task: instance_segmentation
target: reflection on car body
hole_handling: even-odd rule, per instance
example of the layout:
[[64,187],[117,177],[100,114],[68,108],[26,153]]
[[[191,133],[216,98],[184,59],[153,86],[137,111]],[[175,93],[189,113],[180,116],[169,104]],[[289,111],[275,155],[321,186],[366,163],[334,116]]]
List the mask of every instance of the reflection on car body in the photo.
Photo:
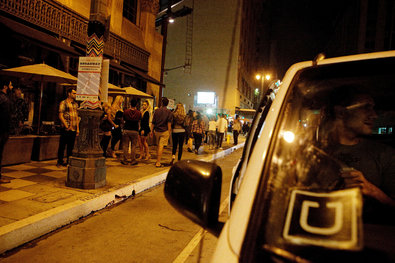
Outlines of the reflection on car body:
[[[394,135],[391,131],[395,125],[395,73],[395,51],[390,51],[306,62],[299,63],[290,68],[284,78],[283,83],[274,100],[270,99],[260,106],[255,117],[253,127],[246,142],[246,146],[232,181],[231,211],[228,220],[222,230],[212,262],[308,261],[327,262],[359,261],[364,262],[395,262],[395,172]],[[175,187],[176,169],[171,169],[169,173],[165,188]],[[206,221],[203,225],[209,229],[217,223]],[[188,206],[179,210],[188,216]],[[219,176],[213,163],[211,168]],[[211,200],[208,193],[206,199]],[[199,176],[197,171],[193,176]]]

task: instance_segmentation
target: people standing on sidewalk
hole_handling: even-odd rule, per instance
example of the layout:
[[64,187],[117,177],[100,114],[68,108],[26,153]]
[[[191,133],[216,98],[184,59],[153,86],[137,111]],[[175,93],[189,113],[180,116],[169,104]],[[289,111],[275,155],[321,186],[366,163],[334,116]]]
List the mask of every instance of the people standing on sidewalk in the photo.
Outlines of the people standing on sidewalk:
[[139,141],[140,155],[138,159],[139,160],[148,160],[150,159],[149,148],[147,140],[147,138],[150,133],[150,123],[149,125],[150,117],[150,111],[149,113],[150,108],[149,103],[146,99],[142,104],[142,108],[141,110],[142,116],[140,128],[139,133]]
[[237,145],[238,143],[238,137],[241,131],[241,123],[239,115],[236,115],[235,119],[233,123],[232,129],[233,131],[234,145]]
[[162,155],[164,146],[167,145],[171,131],[172,115],[171,111],[167,107],[169,101],[166,97],[162,97],[161,103],[161,107],[156,110],[153,117],[151,125],[151,132],[150,134],[152,137],[154,132],[157,144],[157,159],[155,165],[158,168],[162,167],[161,160]]
[[11,103],[7,95],[7,93],[11,91],[10,90],[9,85],[4,84],[1,90],[0,91],[0,184],[9,183],[11,181],[3,178],[2,177],[1,171],[2,167],[2,159],[4,148],[5,145],[9,137],[10,126],[11,120],[10,115],[11,117]]
[[173,143],[172,152],[172,159],[170,164],[172,165],[174,163],[176,156],[175,156],[177,149],[177,145],[179,149],[178,152],[178,161],[180,161],[182,156],[184,140],[185,140],[185,127],[184,129],[186,115],[185,112],[183,105],[180,103],[178,103],[174,112],[173,112],[172,133],[172,139]]
[[205,124],[201,116],[200,112],[196,112],[196,115],[193,121],[192,126],[192,130],[195,142],[195,151],[194,149],[195,154],[198,154],[199,149],[202,143],[203,138],[205,130]]
[[116,158],[115,149],[116,144],[121,141],[122,137],[122,133],[123,113],[122,104],[124,100],[122,96],[118,95],[114,100],[111,107],[111,114],[115,125],[111,132],[112,136],[111,140],[111,144],[110,153],[113,158]]
[[124,122],[124,126],[122,134],[123,160],[120,162],[124,165],[128,165],[128,161],[129,143],[131,144],[130,165],[137,165],[138,163],[136,160],[136,148],[138,141],[138,134],[141,117],[141,112],[136,108],[137,104],[137,100],[133,99],[130,102],[130,107],[124,111],[123,116]]
[[216,117],[214,116],[209,117],[211,118],[209,122],[208,131],[208,138],[209,150],[213,150],[215,146],[216,140]]
[[[67,98],[60,103],[59,108],[59,118],[61,122],[61,131],[58,150],[58,154],[57,167],[63,166],[67,166],[74,147],[75,139],[79,134],[79,119],[77,110],[78,106],[77,102],[75,101],[76,97],[76,89],[74,87],[67,89]],[[67,146],[67,163],[64,163],[64,151]]]
[[220,114],[216,124],[217,128],[217,144],[216,148],[222,149],[222,144],[224,136],[224,134],[227,128],[227,120],[223,117],[225,116],[224,114]]

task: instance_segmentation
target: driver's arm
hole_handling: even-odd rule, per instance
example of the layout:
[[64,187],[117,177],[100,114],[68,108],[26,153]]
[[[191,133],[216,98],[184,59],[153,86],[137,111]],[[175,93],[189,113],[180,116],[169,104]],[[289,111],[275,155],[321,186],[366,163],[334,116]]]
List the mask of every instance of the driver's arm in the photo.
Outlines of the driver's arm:
[[342,173],[342,176],[344,179],[345,184],[346,188],[357,187],[361,188],[362,193],[365,195],[373,198],[384,204],[388,205],[392,207],[395,207],[395,200],[382,191],[382,190],[370,182],[364,177],[363,173],[357,170],[350,170],[352,171],[347,171]]

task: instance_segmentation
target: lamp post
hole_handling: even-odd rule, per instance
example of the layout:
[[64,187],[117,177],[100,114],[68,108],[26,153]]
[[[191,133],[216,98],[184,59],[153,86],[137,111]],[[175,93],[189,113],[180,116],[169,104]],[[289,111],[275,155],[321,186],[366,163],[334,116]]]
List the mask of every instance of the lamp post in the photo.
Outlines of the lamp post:
[[[102,151],[99,145],[99,130],[100,116],[104,113],[97,107],[100,106],[100,101],[93,102],[85,101],[87,105],[94,105],[88,108],[82,108],[77,111],[81,119],[80,124],[80,134],[77,138],[77,142],[72,155],[69,159],[69,164],[67,172],[66,186],[75,188],[88,189],[96,189],[106,185],[106,171],[105,157],[102,156]],[[98,0],[91,0],[90,18],[87,33],[87,45],[86,56],[93,57],[103,57],[106,30],[107,16],[107,5],[106,1]]]

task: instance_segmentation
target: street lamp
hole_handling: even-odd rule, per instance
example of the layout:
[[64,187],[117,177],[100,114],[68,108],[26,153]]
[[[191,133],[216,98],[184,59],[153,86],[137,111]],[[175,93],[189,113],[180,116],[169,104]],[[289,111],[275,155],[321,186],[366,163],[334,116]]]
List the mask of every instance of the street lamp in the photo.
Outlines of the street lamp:
[[259,102],[261,98],[265,93],[264,88],[264,86],[265,78],[268,82],[271,78],[271,75],[269,74],[256,74],[255,77],[259,82],[260,80],[260,87],[255,89],[254,96],[255,94],[256,103],[260,103]]
[[263,95],[264,86],[264,82],[266,80],[264,79],[269,80],[271,79],[271,75],[269,74],[263,75],[265,74],[256,74],[255,78],[258,80],[262,81],[261,82],[260,84],[261,84],[260,88]]

